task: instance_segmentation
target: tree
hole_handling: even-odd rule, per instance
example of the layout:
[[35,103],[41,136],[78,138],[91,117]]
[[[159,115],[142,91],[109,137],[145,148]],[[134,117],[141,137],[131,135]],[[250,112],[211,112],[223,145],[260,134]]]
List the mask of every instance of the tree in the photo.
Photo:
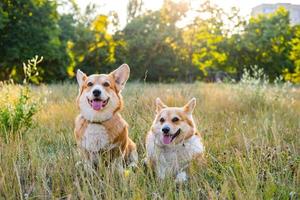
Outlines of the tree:
[[256,65],[260,68],[263,68],[265,72],[269,77],[272,80],[281,75],[284,69],[292,69],[292,63],[289,58],[289,54],[291,49],[290,41],[292,37],[291,31],[291,27],[289,23],[289,14],[285,9],[281,7],[274,13],[266,15],[260,15],[257,17],[252,17],[247,25],[246,25],[244,33],[240,39],[241,45],[239,46],[239,50],[242,50],[239,55],[243,58],[240,64],[240,66],[236,66],[238,71],[242,71],[242,68],[249,68],[252,66]]
[[143,1],[141,0],[129,0],[127,8],[127,23],[128,23],[133,19],[137,17],[137,16],[141,14],[143,3]]
[[209,1],[204,2],[197,11],[199,16],[195,18],[193,23],[185,30],[185,41],[191,45],[192,50],[192,60],[193,64],[203,72],[204,76],[212,77],[216,71],[231,71],[226,64],[227,59],[226,48],[224,48],[224,41],[227,39],[224,33],[224,23],[223,18],[225,14],[223,10],[216,6],[211,4]]
[[7,11],[4,11],[2,7],[3,7],[3,3],[1,1],[0,4],[0,30],[5,26],[8,21],[8,15]]
[[56,1],[40,0],[3,0],[0,4],[0,15],[6,16],[0,20],[0,66],[1,70],[0,79],[4,79],[13,78],[18,81],[22,80],[21,74],[23,69],[22,62],[36,55],[40,55],[44,57],[43,65],[39,68],[41,76],[47,81],[57,79],[61,79],[65,77],[60,74],[64,67],[63,62],[62,62],[65,56],[65,50],[61,48],[61,43],[59,39],[60,30],[57,24],[59,17],[57,11],[56,12],[57,6]]
[[183,16],[187,9],[187,4],[183,3],[175,3],[171,1],[165,1],[161,10],[157,11],[149,11],[135,18],[127,24],[122,33],[124,40],[126,43],[126,49],[124,57],[126,58],[126,62],[130,65],[133,78],[140,80],[142,80],[146,77],[148,81],[171,81],[176,79],[179,80],[188,80],[197,76],[196,69],[194,69],[189,58],[188,58],[183,49],[184,42],[182,36],[182,31],[175,25]]
[[[201,6],[199,12],[200,18],[196,18],[195,22],[187,30],[195,35],[189,38],[195,39],[191,43],[193,47],[193,62],[203,72],[205,76],[210,76],[210,72],[214,75],[214,71],[224,71],[230,74],[235,75],[238,80],[240,78],[245,68],[251,69],[251,66],[257,66],[264,69],[264,71],[269,77],[272,80],[281,75],[284,69],[292,69],[292,63],[289,57],[289,53],[291,49],[290,41],[292,37],[288,13],[284,8],[280,8],[274,13],[267,15],[260,15],[257,17],[252,17],[246,25],[244,20],[239,17],[237,12],[232,12],[232,15],[226,15],[223,10],[211,5],[209,0]],[[234,31],[229,31],[223,23],[227,21],[235,22]]]
[[110,23],[109,16],[103,15],[99,15],[90,21],[86,22],[86,20],[80,20],[75,29],[75,36],[68,41],[67,51],[71,58],[71,64],[68,69],[69,75],[74,75],[73,70],[74,72],[75,67],[82,69],[88,74],[97,73],[103,73],[108,72],[114,68],[116,61],[115,55],[117,47],[124,45],[121,40],[115,40],[112,34],[108,30]]
[[284,79],[293,83],[300,83],[300,26],[298,25],[293,28],[293,37],[290,42],[291,48],[290,55],[289,53],[289,58],[293,63],[293,68],[291,69],[284,69]]

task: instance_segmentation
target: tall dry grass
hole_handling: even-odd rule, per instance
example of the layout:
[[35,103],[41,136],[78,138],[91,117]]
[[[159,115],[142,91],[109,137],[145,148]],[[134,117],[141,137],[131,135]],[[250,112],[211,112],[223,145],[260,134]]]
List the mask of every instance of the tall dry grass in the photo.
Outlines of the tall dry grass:
[[[296,88],[282,88],[278,86],[269,86],[263,89],[251,88],[245,85],[217,84],[153,84],[129,83],[123,92],[125,104],[122,114],[130,126],[130,135],[137,144],[140,160],[145,154],[144,139],[155,115],[154,99],[159,96],[165,103],[171,106],[180,106],[184,104],[192,97],[197,97],[197,105],[194,113],[194,117],[199,130],[202,134],[206,150],[207,164],[200,167],[192,166],[190,179],[186,184],[176,185],[172,179],[161,181],[157,180],[151,170],[145,170],[140,162],[139,168],[125,176],[118,174],[113,167],[106,167],[101,164],[98,170],[86,168],[78,163],[80,158],[77,152],[73,135],[74,119],[78,112],[75,103],[77,91],[77,86],[72,84],[48,85],[33,88],[31,100],[39,100],[39,111],[34,117],[34,125],[30,130],[7,143],[0,141],[0,199],[53,199],[57,198],[74,199],[248,199],[298,199],[300,192],[300,90]],[[18,95],[19,86],[3,85],[0,89],[0,101],[2,105],[14,102]]]

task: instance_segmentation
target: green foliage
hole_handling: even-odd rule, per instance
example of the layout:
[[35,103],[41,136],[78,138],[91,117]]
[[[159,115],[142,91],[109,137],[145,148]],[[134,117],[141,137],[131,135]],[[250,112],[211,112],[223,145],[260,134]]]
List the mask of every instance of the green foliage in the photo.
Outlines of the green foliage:
[[190,81],[197,77],[197,70],[192,66],[190,54],[189,56],[185,49],[185,45],[183,39],[182,31],[176,27],[176,23],[183,17],[187,10],[186,4],[182,3],[177,4],[170,1],[165,1],[165,3],[160,11],[149,11],[144,14],[137,17],[131,21],[124,29],[122,33],[123,38],[126,43],[126,48],[123,56],[121,57],[131,66],[133,79],[144,80],[145,78],[149,81],[170,81],[179,80]]
[[194,65],[203,72],[204,76],[209,80],[216,80],[216,76],[219,74],[227,75],[235,75],[238,67],[230,63],[231,57],[234,61],[238,60],[241,55],[232,55],[237,46],[231,44],[230,41],[237,41],[232,38],[236,35],[240,35],[245,23],[245,21],[240,17],[238,9],[232,7],[230,14],[225,13],[222,9],[217,6],[210,3],[210,1],[205,1],[197,10],[197,16],[193,23],[187,27],[185,31],[186,41],[192,50],[192,60]]
[[61,48],[61,42],[59,38],[60,30],[58,23],[59,16],[57,12],[57,6],[56,1],[40,0],[5,0],[1,2],[1,10],[5,13],[7,13],[7,21],[4,26],[0,26],[0,54],[1,80],[11,78],[19,82],[24,78],[22,73],[23,69],[20,61],[28,59],[36,55],[43,55],[45,59],[44,65],[39,68],[39,72],[44,81],[48,81],[58,79],[61,77],[61,71],[60,69],[65,67],[63,64],[63,60],[65,56],[65,50]]
[[[222,9],[212,6],[208,0],[199,8],[199,16],[195,19],[193,24],[190,25],[186,31],[187,40],[188,40],[194,50],[193,52],[192,59],[193,64],[199,68],[203,72],[205,76],[209,76],[209,72],[213,70],[220,70],[229,71],[224,69],[227,58],[226,51],[222,51],[222,45],[226,39],[226,36],[222,33],[222,29],[224,25],[222,18],[224,14]],[[210,16],[206,18],[206,19],[202,16]]]
[[[2,100],[0,108],[0,136],[7,144],[10,140],[14,140],[16,136],[20,136],[26,133],[28,129],[32,126],[33,122],[33,118],[34,114],[38,111],[38,105],[37,101],[31,101],[31,91],[28,84],[31,82],[37,84],[39,83],[39,77],[37,65],[43,60],[43,57],[39,58],[40,57],[36,56],[30,60],[29,59],[27,64],[23,63],[23,68],[25,77],[23,82],[26,86],[20,86],[20,93],[18,98],[13,102],[13,99],[9,98],[8,93],[6,96],[5,94],[5,99],[0,99]],[[8,88],[7,94],[12,86],[6,83],[2,83],[2,88],[0,88],[0,92],[4,87]]]
[[292,38],[288,12],[283,8],[279,8],[276,12],[268,15],[261,15],[256,18],[251,18],[249,24],[247,24],[245,28],[245,32],[242,36],[242,49],[245,48],[247,54],[246,59],[240,65],[248,68],[253,65],[256,65],[264,69],[264,71],[269,77],[272,80],[281,75],[283,70],[286,68],[288,69],[292,68],[292,64],[289,58],[290,49],[291,49],[289,42]]
[[0,29],[1,29],[5,26],[8,21],[8,13],[4,11],[2,7],[3,6],[2,4],[4,3],[0,2]]
[[292,48],[289,55],[290,60],[293,62],[294,66],[295,67],[291,70],[287,68],[285,69],[284,70],[284,76],[285,80],[295,83],[300,83],[300,26],[295,26],[293,29],[293,33],[294,35],[291,41],[290,42],[291,48]]
[[[67,28],[62,35],[65,42],[66,40],[66,51],[68,55],[69,60],[69,64],[67,68],[67,72],[70,77],[73,77],[74,75],[75,68],[80,68],[85,72],[89,74],[96,73],[103,73],[108,72],[115,67],[116,57],[116,49],[124,45],[122,40],[115,39],[109,31],[109,27],[113,24],[117,27],[117,20],[114,16],[114,13],[110,16],[114,19],[110,19],[107,15],[97,15],[94,17],[95,12],[93,7],[89,6],[86,10],[85,15],[78,14],[74,16],[70,15],[64,15],[61,19],[61,25]],[[79,18],[79,21],[74,21],[74,18]],[[64,26],[70,22],[71,25]]]
[[[115,53],[117,47],[124,45],[123,41],[114,39],[112,34],[108,33],[108,27],[110,22],[107,16],[103,15],[98,15],[92,22],[89,27],[91,31],[90,40],[85,49],[83,49],[84,53],[76,56],[80,59],[77,66],[85,71],[90,74],[93,73],[108,72],[113,69],[114,65],[112,65],[116,62]],[[75,41],[75,45],[73,48],[76,53],[77,46]]]
[[[76,68],[80,68],[88,74],[97,73],[107,73],[122,63],[127,62],[131,67],[131,80],[164,81],[162,82],[204,80],[213,81],[223,79],[241,79],[244,69],[250,70],[251,66],[262,68],[272,82],[278,77],[282,75],[286,81],[298,83],[300,75],[299,54],[299,27],[289,24],[289,14],[284,8],[280,8],[274,13],[252,17],[247,21],[241,17],[238,9],[233,8],[227,13],[222,9],[206,1],[199,7],[195,8],[185,1],[164,0],[161,9],[154,11],[146,10],[142,0],[129,0],[127,8],[127,23],[124,28],[120,29],[119,17],[115,11],[105,15],[97,13],[95,5],[89,4],[82,15],[75,1],[69,0],[63,2],[71,7],[68,13],[61,14],[57,13],[58,5],[57,0],[2,0],[0,4],[0,80],[12,79],[19,83],[23,78],[21,60],[26,60],[36,55],[42,55],[44,59],[43,65],[38,68],[39,82],[49,82],[70,79],[74,77]],[[192,11],[196,17],[184,27],[185,16]]]
[[6,143],[13,139],[20,134],[25,134],[30,127],[32,126],[33,122],[33,116],[37,111],[37,103],[33,102],[30,102],[30,98],[31,94],[29,89],[27,88],[23,88],[20,92],[19,98],[17,100],[14,104],[8,103],[10,104],[2,104],[0,107],[0,136],[4,141]]
[[[226,27],[221,19],[226,19],[226,15],[219,8],[212,6],[208,3],[204,3],[200,12],[210,16],[206,19],[199,18],[194,24],[196,32],[193,47],[194,45],[193,63],[208,76],[207,71],[216,70],[224,71],[231,74],[235,74],[236,78],[240,79],[244,69],[249,69],[253,66],[256,65],[264,69],[264,71],[269,77],[271,81],[280,76],[284,69],[291,69],[293,66],[289,56],[291,49],[290,41],[292,37],[291,27],[289,23],[289,14],[284,8],[280,8],[274,13],[267,15],[260,15],[257,17],[252,17],[249,22],[244,27],[243,31],[226,31]],[[237,30],[241,30],[240,25],[245,24],[239,19],[235,22]],[[227,19],[231,19],[236,18],[237,13],[233,13],[232,17],[227,15]]]

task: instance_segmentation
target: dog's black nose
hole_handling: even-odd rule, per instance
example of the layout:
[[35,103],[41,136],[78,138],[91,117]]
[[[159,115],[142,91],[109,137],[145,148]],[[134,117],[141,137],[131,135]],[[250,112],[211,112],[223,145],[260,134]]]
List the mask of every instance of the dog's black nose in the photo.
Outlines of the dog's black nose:
[[169,133],[170,129],[169,127],[163,127],[162,130],[164,134],[165,132],[165,134]]
[[93,91],[93,95],[96,97],[99,97],[101,95],[101,91],[96,89],[96,90]]

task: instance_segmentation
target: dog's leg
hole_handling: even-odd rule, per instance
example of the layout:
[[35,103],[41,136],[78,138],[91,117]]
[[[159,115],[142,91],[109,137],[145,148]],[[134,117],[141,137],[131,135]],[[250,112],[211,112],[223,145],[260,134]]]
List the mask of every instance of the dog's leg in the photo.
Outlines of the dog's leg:
[[176,177],[175,182],[178,183],[182,183],[188,180],[188,177],[186,172],[184,171],[181,172],[176,175]]
[[97,167],[98,162],[98,158],[97,153],[93,152],[90,152],[83,149],[79,149],[78,151],[79,155],[81,158],[81,160],[76,162],[75,166],[77,167],[81,165],[82,165],[85,170],[90,170],[96,167]]
[[124,174],[124,164],[123,166],[124,160],[122,156],[121,156],[115,159],[114,160],[112,163],[113,168],[115,168],[118,172],[120,174]]
[[131,151],[129,157],[129,162],[128,167],[132,168],[136,168],[137,167],[138,159],[138,154],[136,150],[137,149],[135,149]]
[[131,168],[136,168],[138,163],[138,155],[136,147],[136,145],[129,137],[128,140],[127,146],[124,152],[127,166]]
[[162,180],[165,179],[166,174],[167,172],[166,167],[161,165],[157,165],[156,167],[158,168],[156,170],[158,178]]

